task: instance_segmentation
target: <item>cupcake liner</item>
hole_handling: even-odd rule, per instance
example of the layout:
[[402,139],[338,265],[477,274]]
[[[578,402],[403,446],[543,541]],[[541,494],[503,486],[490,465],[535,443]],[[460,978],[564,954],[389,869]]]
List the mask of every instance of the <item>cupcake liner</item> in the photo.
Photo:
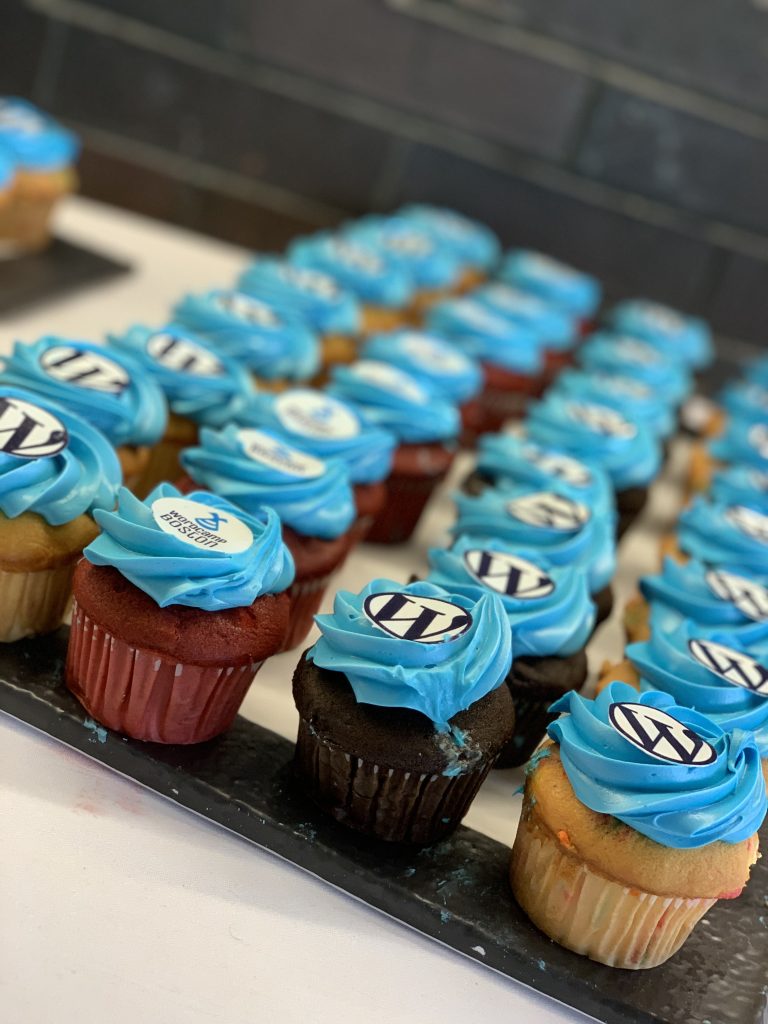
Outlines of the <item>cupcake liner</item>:
[[657,895],[626,886],[595,871],[577,856],[565,850],[558,839],[533,818],[527,798],[511,857],[510,878],[515,898],[534,924],[562,946],[609,966],[630,969],[644,969],[661,965],[680,948],[696,924],[717,900],[710,898],[687,898]]
[[546,734],[546,727],[559,716],[550,714],[548,710],[553,701],[552,697],[537,699],[517,693],[515,685],[510,685],[515,709],[515,730],[512,739],[502,750],[497,759],[494,767],[499,768],[517,767],[527,763],[534,751]]
[[113,730],[139,740],[170,744],[190,744],[208,740],[229,728],[262,662],[225,666],[202,666],[178,662],[153,651],[132,646],[105,630],[74,601],[65,675],[66,684],[94,719]]
[[363,305],[361,309],[362,323],[361,331],[364,335],[391,331],[409,325],[407,310],[381,306],[369,305]]
[[51,569],[29,572],[12,572],[0,570],[0,642],[10,642],[29,636],[50,632],[58,628],[62,623],[70,596],[75,560]]
[[301,644],[306,638],[314,622],[314,615],[317,613],[333,573],[329,573],[322,576],[304,580],[295,580],[288,591],[291,602],[288,630],[282,646],[281,651],[289,650]]
[[349,754],[320,736],[304,718],[300,719],[294,765],[309,796],[325,811],[344,825],[385,841],[423,845],[437,841],[455,829],[463,818],[491,766],[490,759],[480,763],[473,771],[451,777],[388,768]]
[[387,480],[388,487],[387,500],[367,531],[366,540],[371,543],[388,544],[401,543],[409,539],[415,530],[432,493],[447,474],[448,466],[440,474],[418,477],[410,475],[392,473]]

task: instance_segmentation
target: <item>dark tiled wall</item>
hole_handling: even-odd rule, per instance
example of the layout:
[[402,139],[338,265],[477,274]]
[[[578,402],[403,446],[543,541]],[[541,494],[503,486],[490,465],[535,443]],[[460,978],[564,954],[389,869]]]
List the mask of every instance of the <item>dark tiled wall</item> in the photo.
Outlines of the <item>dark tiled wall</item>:
[[707,315],[727,335],[762,341],[768,323],[768,0],[373,0],[4,0],[0,23],[0,90],[28,94],[82,131],[87,146],[81,167],[84,192],[258,248],[280,247],[292,235],[370,209],[386,209],[406,199],[426,199],[450,204],[493,223],[506,242],[540,247],[602,275],[612,293],[645,293]]

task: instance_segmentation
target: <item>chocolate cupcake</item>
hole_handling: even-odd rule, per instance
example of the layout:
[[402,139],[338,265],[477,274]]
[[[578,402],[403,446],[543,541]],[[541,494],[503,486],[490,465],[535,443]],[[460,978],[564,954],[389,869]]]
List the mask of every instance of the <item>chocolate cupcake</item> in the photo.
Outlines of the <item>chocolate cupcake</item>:
[[515,706],[516,720],[514,736],[497,758],[496,767],[510,767],[526,763],[554,718],[548,711],[551,703],[570,690],[579,690],[586,680],[587,668],[586,644],[595,628],[596,609],[590,598],[585,574],[549,563],[545,551],[514,547],[499,540],[478,540],[470,536],[461,536],[450,549],[429,549],[430,572],[425,580],[454,594],[477,600],[485,593],[497,593],[503,602],[513,641],[513,662],[507,681]]
[[33,344],[16,343],[10,356],[1,359],[0,383],[28,389],[71,410],[100,430],[115,447],[121,464],[124,482],[130,488],[137,486],[149,462],[151,447],[162,437],[167,421],[167,406],[162,390],[130,356],[93,343],[46,335]]
[[300,719],[294,766],[302,787],[322,809],[347,826],[386,841],[419,844],[432,843],[450,833],[461,821],[497,755],[514,731],[514,712],[509,691],[503,684],[512,660],[511,636],[500,599],[489,593],[476,601],[451,594],[427,583],[400,584],[382,578],[371,582],[358,594],[338,592],[332,614],[317,617],[322,637],[304,656],[294,674],[293,692]]
[[528,435],[534,442],[561,449],[583,460],[588,464],[601,467],[609,475],[615,490],[619,516],[618,535],[622,536],[644,508],[649,488],[661,467],[661,447],[657,437],[642,423],[629,419],[608,405],[573,399],[551,393],[531,407],[527,422]]
[[493,231],[484,224],[450,209],[426,204],[410,204],[397,211],[398,218],[413,224],[431,236],[441,249],[454,255],[458,260],[461,272],[458,282],[453,286],[455,291],[466,291],[486,278],[498,261],[501,251],[499,240]]
[[598,312],[602,295],[601,286],[595,278],[541,253],[528,250],[512,250],[504,256],[498,273],[499,279],[524,291],[529,292],[549,302],[578,320],[581,332],[586,333],[593,323]]
[[235,290],[215,289],[199,295],[187,295],[173,308],[173,321],[206,340],[217,352],[225,354],[242,363],[248,368],[262,387],[271,390],[281,390],[293,382],[307,381],[317,373],[320,365],[320,350],[318,338],[298,315],[290,317],[270,304]]
[[367,540],[377,543],[400,543],[411,537],[434,489],[445,477],[455,456],[459,429],[459,415],[456,408],[399,368],[379,361],[363,360],[349,367],[336,367],[328,392],[355,405],[367,421],[392,433],[397,441],[391,473],[387,481],[387,500],[368,531]]
[[457,520],[452,531],[456,538],[466,536],[485,541],[499,540],[515,549],[540,550],[552,566],[568,568],[586,575],[589,592],[596,606],[598,625],[609,615],[613,604],[611,581],[616,567],[616,552],[612,520],[554,487],[546,491],[519,485],[491,488],[475,498],[456,494]]
[[312,625],[312,619],[320,604],[332,574],[343,564],[352,542],[350,528],[355,518],[355,506],[346,466],[338,459],[321,460],[290,445],[281,437],[268,431],[231,426],[221,431],[201,430],[200,445],[182,452],[181,462],[192,481],[231,501],[236,507],[252,514],[265,505],[276,511],[282,524],[283,538],[293,557],[296,569],[295,580],[289,591],[291,599],[290,624],[285,640],[286,650],[303,641]]
[[65,673],[66,684],[96,721],[138,740],[187,744],[208,740],[229,728],[260,664],[280,649],[287,626],[290,602],[286,591],[293,578],[293,562],[281,539],[278,517],[268,508],[250,517],[215,495],[196,491],[184,498],[172,485],[162,484],[142,503],[123,488],[117,512],[95,512],[102,534],[87,547],[75,573],[73,613]]

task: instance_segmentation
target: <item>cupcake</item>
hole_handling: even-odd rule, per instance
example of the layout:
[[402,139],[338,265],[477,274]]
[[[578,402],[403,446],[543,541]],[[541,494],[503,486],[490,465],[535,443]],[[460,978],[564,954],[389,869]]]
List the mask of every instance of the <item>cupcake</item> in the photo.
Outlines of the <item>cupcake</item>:
[[640,513],[646,502],[648,489],[661,468],[661,448],[658,440],[643,423],[630,420],[609,405],[570,399],[558,394],[548,394],[544,399],[531,407],[527,423],[528,434],[534,442],[561,449],[605,470],[612,482],[615,491],[619,516],[618,535],[622,535]]
[[288,623],[290,603],[286,591],[293,578],[292,558],[282,542],[277,514],[266,507],[249,516],[217,496],[197,491],[184,497],[170,484],[161,484],[142,502],[125,489],[121,490],[117,512],[95,512],[102,532],[87,548],[75,572],[73,615],[65,671],[65,683],[95,720],[134,739],[162,743],[190,744],[208,740],[229,728],[261,663],[280,649]]
[[545,551],[514,546],[498,540],[478,540],[470,536],[461,536],[451,549],[430,549],[427,581],[455,595],[478,601],[486,593],[495,593],[501,598],[513,639],[513,663],[506,680],[515,705],[515,734],[497,760],[496,767],[509,767],[526,763],[554,718],[548,713],[551,703],[566,692],[583,686],[587,673],[586,645],[594,629],[596,612],[590,597],[585,574],[549,563]]
[[629,336],[601,332],[590,336],[579,350],[579,364],[586,371],[631,377],[650,387],[660,402],[676,410],[690,394],[693,386],[690,374],[686,368],[646,341]]
[[608,685],[594,702],[570,692],[551,709],[564,714],[548,728],[554,743],[533,760],[527,777],[522,815],[512,853],[510,877],[515,898],[534,924],[561,945],[608,966],[643,970],[663,963],[681,947],[695,925],[717,900],[738,897],[758,856],[758,832],[767,808],[758,748],[750,733],[727,733],[701,713],[677,706],[669,695],[652,691],[641,694],[619,682]]
[[15,192],[15,186],[16,166],[12,159],[0,147],[0,248],[5,249],[15,249],[15,244],[12,239],[13,232],[12,225],[12,208]]
[[656,690],[668,693],[678,705],[691,708],[707,716],[728,734],[737,731],[753,734],[762,762],[763,773],[768,785],[768,658],[750,652],[735,634],[683,620],[669,632],[654,629],[646,641],[629,644],[626,655],[639,674],[641,691]]
[[[282,524],[283,538],[293,557],[295,565],[295,580],[289,590],[291,601],[290,620],[284,646],[288,650],[306,637],[331,576],[343,563],[353,539],[349,532],[356,514],[346,466],[338,459],[323,460],[295,448],[278,435],[268,431],[231,426],[219,431],[202,428],[199,446],[185,449],[180,460],[191,481],[229,500],[238,508],[253,516],[264,505],[275,510]],[[191,486],[184,480],[183,490]]]
[[137,493],[144,496],[160,482],[177,479],[181,472],[179,457],[181,450],[197,443],[199,426],[219,428],[232,423],[245,423],[248,411],[257,393],[248,373],[241,364],[227,356],[217,353],[207,344],[184,328],[170,325],[155,329],[135,324],[122,335],[108,335],[111,347],[129,354],[162,390],[169,408],[169,414],[165,432],[159,442],[151,447],[149,462],[138,485]]
[[298,266],[320,271],[332,277],[340,286],[354,294],[361,305],[362,333],[392,330],[407,323],[407,310],[413,297],[414,285],[412,277],[399,266],[387,261],[370,245],[326,232],[297,240],[290,244],[287,254],[290,262]]
[[470,296],[439,303],[430,311],[426,321],[427,330],[443,338],[480,363],[485,378],[482,394],[482,419],[477,428],[478,433],[499,431],[506,421],[522,417],[530,399],[540,394],[544,385],[544,371],[543,350],[536,335],[528,327],[495,313]]
[[294,382],[307,380],[316,374],[320,365],[320,351],[317,337],[298,316],[288,317],[266,302],[237,291],[220,289],[197,295],[186,295],[173,309],[174,321],[208,342],[214,350],[245,364],[261,386],[271,390],[279,390]]
[[459,408],[462,424],[470,434],[474,434],[478,418],[482,413],[482,401],[479,395],[483,381],[483,375],[478,364],[456,348],[435,335],[415,330],[404,330],[372,336],[365,344],[361,354],[364,359],[376,360],[396,366]]
[[641,595],[628,605],[625,615],[625,627],[629,642],[646,640],[650,635],[652,622],[654,628],[669,633],[685,619],[708,629],[718,629],[732,633],[747,643],[768,637],[768,588],[748,575],[740,574],[721,568],[712,568],[694,557],[682,564],[671,558],[664,558],[661,573],[642,577],[639,583]]
[[404,273],[413,283],[410,311],[414,322],[418,324],[424,311],[437,301],[459,287],[463,269],[460,259],[454,250],[439,243],[430,232],[411,221],[396,214],[390,216],[370,215],[352,222],[343,229],[343,237],[368,245],[379,254],[387,264]]
[[562,368],[573,361],[574,348],[579,339],[579,320],[560,307],[532,293],[502,282],[493,281],[473,291],[472,298],[498,315],[506,317],[528,329],[535,335],[544,351],[545,368],[547,380],[552,380]]
[[768,583],[768,515],[744,505],[723,505],[698,497],[684,510],[679,519],[677,542],[681,554],[686,558],[695,558],[715,568],[722,568],[753,578],[762,583]]
[[747,465],[729,465],[713,473],[709,491],[711,497],[715,502],[728,505],[739,504],[754,508],[761,512],[768,513],[768,471],[754,468]]
[[71,593],[72,572],[84,546],[96,536],[97,528],[92,517],[94,510],[113,508],[120,481],[120,467],[113,448],[101,434],[75,414],[34,393],[0,384],[0,601],[0,641],[5,642],[52,631],[60,625]]
[[387,478],[390,472],[396,440],[390,432],[367,423],[355,407],[323,392],[309,389],[291,389],[278,395],[262,394],[253,402],[248,425],[267,429],[271,433],[280,435],[303,451],[322,460],[337,459],[346,465],[353,491],[357,516],[353,529],[355,541],[362,540],[387,500]]
[[426,204],[410,204],[400,209],[396,216],[417,226],[432,237],[444,251],[448,251],[458,259],[461,270],[460,278],[453,288],[458,291],[465,291],[475,286],[486,278],[498,261],[501,251],[499,240],[493,231],[484,224],[452,210]]
[[400,543],[410,538],[434,489],[445,477],[455,456],[460,420],[456,408],[399,368],[383,362],[365,359],[349,367],[336,367],[328,390],[334,395],[355,405],[367,421],[393,434],[397,442],[390,476],[387,481],[387,501],[368,530],[367,540],[377,543]]
[[563,399],[608,406],[623,414],[628,420],[641,424],[662,442],[668,441],[676,429],[677,419],[672,408],[657,395],[650,385],[633,377],[597,371],[586,371],[568,369],[562,372],[548,394],[557,394]]
[[714,352],[711,331],[705,321],[685,315],[668,307],[645,300],[636,299],[619,302],[608,314],[608,322],[613,331],[643,339],[661,351],[671,359],[692,370],[701,370],[713,362]]
[[586,575],[589,591],[597,609],[597,623],[602,622],[610,613],[613,603],[611,582],[616,566],[613,520],[597,510],[575,500],[564,491],[554,486],[547,490],[539,490],[530,485],[500,486],[473,497],[456,494],[457,520],[452,532],[456,538],[467,536],[477,539],[502,541],[510,547],[541,551],[551,566],[567,568]]
[[317,616],[322,638],[303,656],[294,675],[293,692],[300,719],[295,757],[296,774],[303,789],[323,810],[348,827],[389,842],[428,844],[440,839],[458,827],[498,753],[514,732],[514,712],[509,691],[503,684],[511,663],[512,640],[500,598],[489,593],[474,601],[422,582],[405,585],[377,578],[356,595],[342,590],[336,595],[333,614]]
[[149,463],[151,447],[163,436],[167,421],[167,406],[161,389],[132,357],[97,344],[54,336],[46,336],[31,344],[15,343],[11,355],[0,359],[0,384],[29,389],[73,411],[99,429],[116,448],[126,486],[133,488],[138,484]]
[[543,254],[526,250],[512,250],[504,257],[498,275],[502,281],[539,297],[562,309],[577,320],[583,333],[591,326],[597,314],[601,300],[601,286],[595,278]]
[[79,142],[75,136],[25,100],[4,97],[0,102],[0,151],[13,164],[15,171],[11,201],[0,211],[0,240],[8,242],[22,250],[38,250],[49,243],[51,215],[58,200],[76,189],[77,180],[73,165],[79,152]]
[[750,364],[748,370],[749,379],[729,382],[718,395],[719,405],[730,416],[736,416],[751,423],[765,422],[768,417],[768,360],[760,359]]
[[298,267],[283,259],[259,257],[238,278],[238,289],[258,300],[262,300],[287,317],[300,317],[320,339],[323,368],[327,368],[338,363],[350,363],[357,357],[357,338],[361,330],[362,320],[359,302],[353,293],[343,288],[333,277],[316,269]]

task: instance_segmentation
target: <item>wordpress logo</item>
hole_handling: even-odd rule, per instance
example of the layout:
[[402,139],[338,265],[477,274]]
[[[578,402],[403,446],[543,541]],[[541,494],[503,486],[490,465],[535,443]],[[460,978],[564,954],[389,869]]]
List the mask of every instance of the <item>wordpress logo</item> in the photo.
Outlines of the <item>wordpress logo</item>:
[[394,592],[385,592],[371,595],[365,599],[363,607],[364,613],[372,623],[393,637],[423,643],[437,643],[458,638],[472,626],[472,618],[469,612],[449,601]]
[[532,563],[524,559],[503,553],[479,549],[465,551],[463,558],[467,570],[478,582],[499,594],[525,600],[536,600],[547,596],[555,590],[555,583],[549,576]]
[[61,345],[48,348],[39,358],[40,367],[50,378],[86,389],[120,396],[129,385],[130,379],[123,367],[107,357],[100,354],[79,348],[74,345]]
[[167,333],[160,333],[152,336],[148,341],[146,347],[147,354],[160,365],[175,372],[197,377],[216,377],[224,375],[224,366],[220,359],[201,345],[186,338]]
[[553,492],[543,491],[520,497],[509,502],[506,507],[507,513],[512,517],[528,525],[540,528],[547,528],[564,532],[571,532],[579,529],[587,523],[590,517],[589,509],[585,505]]
[[693,658],[703,666],[730,683],[744,688],[762,697],[768,697],[768,670],[756,661],[753,657],[724,645],[710,641],[693,639],[688,642],[689,650]]
[[755,621],[762,621],[768,618],[768,589],[756,582],[736,574],[721,570],[711,570],[706,573],[705,579],[710,589],[716,597],[732,604],[747,617]]
[[54,456],[63,450],[68,444],[68,433],[63,423],[53,414],[32,403],[0,394],[0,452],[12,456],[31,459]]
[[717,758],[716,750],[692,729],[686,726],[671,715],[659,709],[633,702],[616,702],[609,707],[609,720],[614,729],[636,747],[653,757],[666,762],[694,767],[701,767],[714,763]]

